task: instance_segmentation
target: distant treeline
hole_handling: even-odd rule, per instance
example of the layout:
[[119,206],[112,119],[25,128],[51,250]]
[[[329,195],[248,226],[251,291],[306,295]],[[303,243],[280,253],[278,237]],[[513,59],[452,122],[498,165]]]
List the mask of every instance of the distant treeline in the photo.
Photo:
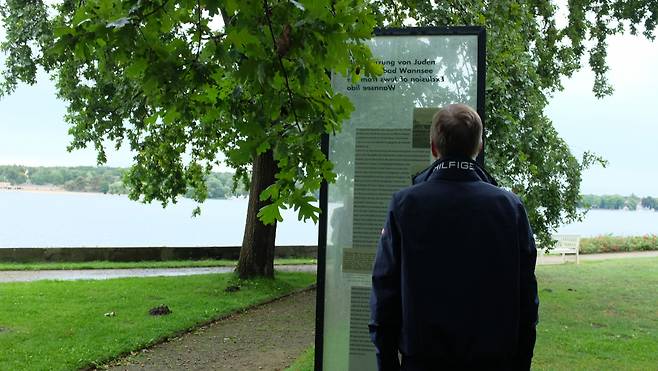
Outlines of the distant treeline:
[[579,206],[584,208],[601,209],[621,209],[636,210],[639,206],[646,209],[658,210],[658,198],[654,198],[650,196],[645,197],[641,197],[634,195],[627,196],[615,195],[582,195]]
[[[50,185],[62,188],[68,191],[81,192],[92,192],[116,194],[127,194],[128,190],[123,181],[123,176],[127,169],[123,168],[97,167],[30,167],[13,165],[9,166],[0,166],[0,182],[7,182],[14,186],[20,186],[30,184],[44,186]],[[220,199],[235,196],[243,196],[248,194],[240,184],[236,192],[232,192],[232,178],[233,174],[213,172],[208,177],[206,182],[208,189],[208,198]]]
[[[15,165],[0,165],[0,183],[7,182],[14,186],[23,186],[29,184],[43,186],[53,186],[76,192],[91,192],[117,194],[127,194],[128,191],[122,180],[127,168],[95,167],[30,167]],[[582,195],[578,206],[583,208],[602,209],[624,209],[635,210],[640,206],[646,209],[652,209],[658,211],[658,198],[648,197],[612,195],[595,195],[588,194]],[[248,195],[248,191],[240,185],[236,191],[232,191],[232,173],[225,173],[213,172],[208,177],[206,181],[208,189],[208,198],[217,199]]]

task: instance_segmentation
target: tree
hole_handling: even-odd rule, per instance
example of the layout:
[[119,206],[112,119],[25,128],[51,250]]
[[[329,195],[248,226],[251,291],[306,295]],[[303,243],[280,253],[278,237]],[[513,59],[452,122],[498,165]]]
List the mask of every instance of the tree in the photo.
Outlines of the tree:
[[480,25],[487,29],[486,140],[486,164],[501,184],[519,194],[525,203],[534,230],[545,247],[551,244],[550,233],[563,222],[570,222],[582,218],[582,212],[577,210],[581,174],[584,169],[596,163],[606,164],[600,156],[587,152],[578,161],[543,112],[552,93],[562,89],[561,79],[570,76],[581,67],[582,59],[588,54],[588,62],[595,74],[593,89],[595,95],[600,97],[613,93],[606,79],[606,38],[625,31],[625,23],[633,34],[638,33],[640,24],[645,37],[652,39],[658,17],[658,0],[625,1],[621,0],[569,0],[566,9],[567,25],[558,26],[558,8],[554,1],[546,0],[525,1],[511,0],[490,1],[478,0],[469,1],[453,0],[431,2],[422,0],[372,0],[372,8],[380,25],[402,26],[411,24],[426,26]]
[[658,209],[658,201],[657,199],[650,196],[648,196],[641,199],[641,203],[642,207],[649,209]]
[[6,166],[2,168],[2,172],[0,172],[0,180],[8,182],[14,185],[23,184],[27,182],[26,169],[23,167],[14,165],[12,166]]
[[636,210],[638,203],[643,202],[643,207],[646,198],[641,199],[633,194],[631,196],[611,195],[581,195],[582,200],[577,207],[593,208],[596,209],[608,209],[617,210],[622,209],[625,207],[631,210]]
[[625,198],[625,205],[629,210],[633,210],[633,211],[637,209],[637,205],[640,204],[641,200],[639,197],[634,194],[631,194],[631,196]]
[[582,170],[604,160],[589,152],[576,159],[543,112],[550,95],[562,88],[561,79],[579,69],[586,55],[595,74],[593,93],[600,97],[613,92],[606,79],[606,37],[624,31],[626,23],[634,34],[642,23],[644,36],[652,38],[658,17],[656,0],[568,0],[567,24],[559,27],[557,6],[550,0],[521,1],[515,0],[488,1],[364,0],[254,1],[220,0],[154,1],[66,0],[49,16],[43,3],[5,0],[1,9],[8,35],[2,49],[9,52],[1,91],[10,93],[18,81],[34,82],[38,65],[55,74],[60,97],[70,102],[67,118],[73,138],[71,149],[95,145],[100,163],[105,163],[104,138],[127,144],[136,152],[135,163],[126,178],[133,199],[173,201],[190,186],[199,202],[206,198],[205,178],[221,150],[227,155],[226,164],[237,169],[236,178],[248,182],[247,171],[253,163],[247,228],[238,270],[242,276],[272,273],[271,261],[276,221],[281,220],[280,207],[296,207],[301,218],[317,219],[319,210],[310,203],[322,180],[333,181],[332,166],[318,149],[319,134],[334,132],[352,110],[349,100],[333,92],[325,72],[331,70],[348,75],[380,73],[363,41],[371,36],[372,26],[434,26],[481,25],[487,29],[486,164],[503,185],[520,195],[527,206],[533,228],[545,246],[550,243],[550,232],[562,222],[575,221],[583,216],[577,209]]
[[134,164],[125,176],[130,198],[148,202],[159,200],[165,205],[192,188],[194,200],[201,202],[207,197],[206,177],[218,162],[219,151],[226,155],[225,163],[236,170],[235,180],[249,185],[249,206],[244,238],[237,270],[241,277],[273,276],[273,254],[276,222],[282,220],[280,209],[290,207],[297,210],[300,218],[318,220],[319,209],[313,205],[314,194],[323,180],[333,181],[332,165],[322,153],[319,145],[321,134],[337,131],[353,109],[347,97],[332,92],[328,71],[368,75],[382,73],[364,42],[371,37],[374,21],[365,3],[359,0],[261,1],[213,0],[157,1],[65,0],[49,11],[43,1],[5,0],[0,9],[8,36],[0,48],[8,53],[0,93],[11,93],[19,81],[34,83],[39,66],[54,75],[59,97],[69,103],[67,117],[73,139],[69,149],[93,146],[98,151],[98,164],[106,163],[105,140],[113,141],[117,147],[128,145],[135,153]]

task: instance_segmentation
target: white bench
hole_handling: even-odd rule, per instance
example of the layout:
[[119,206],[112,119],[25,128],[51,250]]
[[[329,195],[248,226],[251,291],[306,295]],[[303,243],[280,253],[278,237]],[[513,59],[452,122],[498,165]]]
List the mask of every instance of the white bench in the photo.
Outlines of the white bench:
[[576,263],[579,264],[579,251],[580,235],[556,234],[558,235],[552,235],[552,238],[557,241],[553,248],[548,251],[545,248],[541,249],[543,254],[561,254],[564,262],[566,254],[576,254]]

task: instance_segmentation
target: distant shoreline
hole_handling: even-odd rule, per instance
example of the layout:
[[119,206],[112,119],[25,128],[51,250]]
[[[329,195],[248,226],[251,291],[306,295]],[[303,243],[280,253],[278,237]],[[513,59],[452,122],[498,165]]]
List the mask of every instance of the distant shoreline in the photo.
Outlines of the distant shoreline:
[[97,192],[69,191],[63,188],[54,186],[48,186],[28,185],[26,186],[23,185],[19,186],[1,187],[0,192],[23,192],[38,193],[61,194],[74,194],[97,195],[118,195],[114,194]]
[[[119,196],[128,196],[127,194],[109,193],[96,192],[76,191],[69,191],[63,188],[54,186],[39,186],[31,185],[27,187],[23,186],[0,187],[0,192],[16,192],[35,193],[58,194],[67,194],[90,195]],[[247,199],[247,196],[234,196],[227,198],[207,198],[207,200],[224,200]]]

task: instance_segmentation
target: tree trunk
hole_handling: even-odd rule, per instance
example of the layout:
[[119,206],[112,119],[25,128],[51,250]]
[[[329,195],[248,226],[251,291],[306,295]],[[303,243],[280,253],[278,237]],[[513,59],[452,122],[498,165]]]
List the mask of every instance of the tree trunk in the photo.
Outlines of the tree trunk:
[[240,278],[263,277],[274,277],[274,253],[276,230],[276,222],[271,225],[265,225],[258,219],[257,214],[261,208],[272,202],[268,200],[260,201],[260,193],[274,183],[277,168],[272,149],[254,158],[244,236],[236,271]]

